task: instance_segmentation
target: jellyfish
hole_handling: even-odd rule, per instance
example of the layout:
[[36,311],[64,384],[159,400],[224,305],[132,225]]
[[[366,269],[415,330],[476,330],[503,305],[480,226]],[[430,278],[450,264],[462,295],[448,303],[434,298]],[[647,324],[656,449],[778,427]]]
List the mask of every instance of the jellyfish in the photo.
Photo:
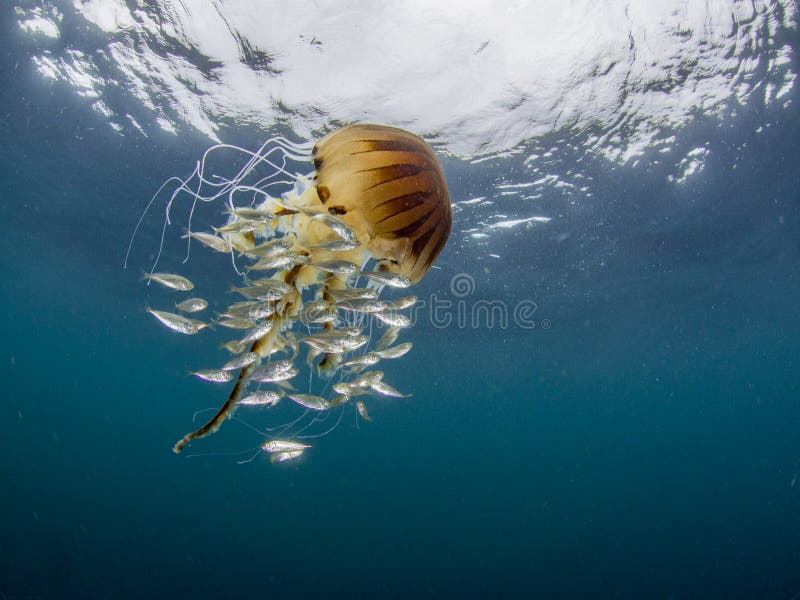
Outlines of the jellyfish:
[[[414,296],[385,300],[384,290],[402,290],[419,283],[444,248],[451,230],[451,205],[443,171],[431,147],[418,136],[398,128],[363,123],[337,129],[312,145],[297,145],[283,138],[273,138],[255,152],[222,143],[207,150],[189,178],[168,180],[174,187],[167,203],[164,228],[153,272],[162,254],[164,236],[175,201],[184,194],[191,198],[186,260],[193,242],[230,255],[233,267],[242,284],[235,291],[244,298],[230,305],[217,320],[220,325],[247,329],[225,347],[237,354],[219,373],[235,371],[235,376],[206,376],[210,381],[235,381],[226,401],[204,425],[182,437],[172,448],[178,454],[193,440],[213,434],[239,407],[257,405],[268,410],[282,400],[297,405],[302,415],[278,431],[290,439],[304,418],[315,423],[323,413],[357,404],[357,414],[366,415],[364,399],[370,396],[406,397],[382,379],[379,362],[400,357],[412,347],[409,342],[392,345],[413,320],[402,311],[414,306]],[[227,220],[212,232],[193,232],[191,222],[199,206],[224,203]],[[212,155],[228,150],[246,158],[232,178],[210,173]],[[318,393],[303,389],[296,376],[303,367],[325,384]],[[311,162],[315,170],[305,175],[290,172],[290,165]],[[387,329],[375,344],[371,338],[377,325]],[[281,456],[279,461],[299,454],[303,449]],[[263,447],[277,447],[269,441]]]

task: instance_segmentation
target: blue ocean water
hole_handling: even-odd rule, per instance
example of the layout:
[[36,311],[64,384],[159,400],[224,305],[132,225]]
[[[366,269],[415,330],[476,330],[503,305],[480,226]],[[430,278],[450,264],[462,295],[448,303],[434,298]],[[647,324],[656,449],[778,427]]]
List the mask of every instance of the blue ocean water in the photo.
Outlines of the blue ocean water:
[[[0,60],[0,129],[4,143],[0,152],[0,281],[3,392],[1,445],[0,598],[149,597],[458,597],[793,598],[800,592],[800,320],[796,306],[800,295],[800,113],[794,89],[790,108],[772,111],[753,105],[728,124],[699,119],[685,135],[705,143],[710,152],[703,171],[680,187],[664,185],[664,173],[650,169],[596,167],[592,200],[573,204],[545,198],[542,207],[558,217],[549,226],[502,239],[500,258],[488,262],[453,244],[416,293],[459,303],[449,286],[454,276],[467,273],[476,287],[465,301],[535,302],[535,328],[418,323],[409,334],[415,350],[386,370],[394,385],[414,395],[373,410],[373,423],[357,425],[350,415],[297,465],[276,468],[260,458],[241,466],[230,456],[175,456],[170,446],[190,428],[193,411],[220,404],[220,391],[186,377],[187,371],[220,358],[215,345],[163,332],[143,310],[160,297],[140,280],[160,233],[154,220],[142,235],[135,267],[121,268],[128,241],[146,201],[166,178],[191,166],[209,142],[198,135],[120,136],[63,86],[46,83],[35,73],[9,14],[4,14],[2,38],[10,41]],[[470,166],[452,159],[443,161],[454,200],[475,196],[501,174],[502,160]],[[232,422],[215,437],[192,445],[200,453],[257,447],[260,437]],[[201,261],[188,267],[199,286],[212,287],[226,272],[225,265]],[[455,228],[466,229],[469,212],[457,212]]]

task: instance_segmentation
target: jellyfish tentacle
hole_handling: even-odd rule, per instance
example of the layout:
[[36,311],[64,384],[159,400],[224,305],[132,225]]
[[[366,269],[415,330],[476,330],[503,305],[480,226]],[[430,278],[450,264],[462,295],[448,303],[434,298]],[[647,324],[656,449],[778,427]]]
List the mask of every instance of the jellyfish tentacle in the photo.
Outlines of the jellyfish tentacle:
[[[205,437],[217,431],[224,421],[231,417],[236,408],[236,404],[241,396],[249,377],[261,361],[257,360],[241,369],[236,382],[226,401],[218,411],[208,422],[198,429],[187,434],[173,446],[174,453],[180,453],[186,445],[195,439]],[[272,326],[266,335],[252,342],[249,352],[269,356],[274,345],[276,338],[285,327],[291,324],[291,321],[299,311],[301,303],[293,299],[292,301],[281,305],[281,309],[276,309],[276,313],[272,318]],[[300,266],[296,266],[284,274],[285,283],[295,288],[290,293],[298,294],[294,284],[297,274],[300,270]]]

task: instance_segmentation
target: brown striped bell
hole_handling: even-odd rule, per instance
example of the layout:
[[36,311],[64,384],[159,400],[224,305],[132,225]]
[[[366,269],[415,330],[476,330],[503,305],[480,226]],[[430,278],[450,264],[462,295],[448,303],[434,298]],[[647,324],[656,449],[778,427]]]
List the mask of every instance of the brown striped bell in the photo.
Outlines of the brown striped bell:
[[359,238],[383,269],[404,275],[415,283],[423,277],[445,245],[451,229],[452,216],[449,194],[441,167],[433,151],[420,137],[398,128],[367,124],[348,126],[333,132],[319,141],[314,147],[313,158],[317,173],[317,192],[321,201],[332,214],[337,214],[355,230]]

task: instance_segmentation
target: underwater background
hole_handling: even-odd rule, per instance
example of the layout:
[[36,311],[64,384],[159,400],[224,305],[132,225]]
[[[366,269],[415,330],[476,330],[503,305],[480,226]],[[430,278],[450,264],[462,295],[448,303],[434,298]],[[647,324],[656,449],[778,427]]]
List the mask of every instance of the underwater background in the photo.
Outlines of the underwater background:
[[[641,114],[591,118],[592,95],[567,125],[540,129],[535,113],[470,129],[493,115],[458,105],[434,107],[416,124],[374,101],[367,110],[330,101],[322,111],[286,107],[274,98],[262,123],[243,107],[215,131],[178,118],[181,93],[161,91],[156,74],[147,90],[179,107],[162,113],[100,56],[84,71],[102,83],[91,96],[73,61],[81,44],[104,48],[113,27],[101,18],[104,2],[4,4],[0,10],[0,134],[0,337],[3,341],[0,466],[0,598],[269,597],[467,597],[796,598],[800,591],[800,112],[793,80],[798,68],[796,6],[790,2],[710,4],[723,15],[753,7],[750,23],[759,42],[725,55],[737,102],[708,105],[681,95],[711,63],[678,56],[679,77],[658,95],[682,99],[678,124],[657,113],[658,135]],[[164,205],[144,219],[127,270],[122,267],[131,234],[149,199],[167,177],[187,175],[214,138],[253,148],[277,132],[302,142],[347,121],[385,121],[425,134],[439,151],[454,204],[453,233],[436,266],[412,291],[425,301],[450,303],[436,318],[421,316],[404,338],[414,342],[413,352],[385,367],[390,382],[413,396],[371,408],[373,423],[357,423],[350,413],[295,464],[271,465],[263,455],[242,466],[229,453],[256,447],[263,439],[234,421],[190,448],[197,456],[174,455],[170,446],[192,427],[191,414],[223,402],[221,389],[186,376],[188,371],[217,363],[222,355],[212,338],[174,336],[145,313],[145,306],[174,298],[142,282],[159,244]],[[229,261],[197,251],[182,272],[223,301],[233,280]],[[472,44],[469,56],[480,57],[514,36],[495,31],[488,45]],[[274,79],[291,69],[247,45]],[[471,319],[480,300],[502,307],[494,318]],[[161,3],[142,3],[143,11],[169,18]],[[200,65],[207,58],[184,47],[183,57]],[[112,2],[117,24],[128,5]],[[309,101],[331,90],[309,86]],[[573,3],[574,19],[587,18],[580,3]],[[198,121],[212,122],[219,105]]]

